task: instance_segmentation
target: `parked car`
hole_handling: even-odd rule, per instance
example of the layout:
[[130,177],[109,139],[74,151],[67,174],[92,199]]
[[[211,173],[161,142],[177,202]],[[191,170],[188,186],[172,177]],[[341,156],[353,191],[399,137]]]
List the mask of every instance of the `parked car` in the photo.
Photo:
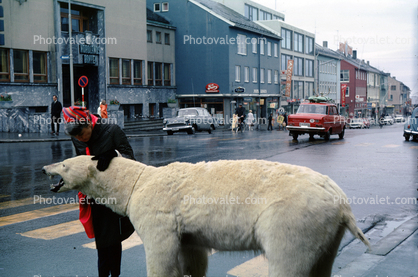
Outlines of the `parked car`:
[[405,119],[402,115],[398,114],[396,116],[395,114],[394,122],[398,123],[401,122],[405,122]]
[[355,128],[361,129],[365,128],[364,120],[361,118],[351,118],[348,123],[348,125],[347,123],[349,129],[357,129]]
[[382,121],[384,125],[389,125],[387,124],[393,125],[394,123],[394,121],[392,117],[390,116],[385,116],[382,120]]
[[339,115],[337,106],[331,102],[329,98],[323,97],[309,97],[309,103],[302,103],[299,107],[297,113],[288,116],[288,124],[286,127],[289,131],[289,135],[293,137],[294,140],[297,140],[298,136],[308,133],[310,138],[313,139],[315,134],[325,138],[325,140],[329,140],[331,135],[337,134],[341,140],[344,136],[345,130],[345,118]]
[[368,117],[368,122],[369,120],[370,125],[376,125],[376,121],[375,118],[371,117]]
[[207,110],[203,108],[193,107],[195,108],[185,108],[178,110],[176,118],[168,118],[163,120],[164,126],[163,130],[167,132],[168,135],[172,135],[176,132],[186,132],[189,134],[193,134],[197,131],[206,131],[210,134],[212,130],[216,130],[217,122]]
[[406,121],[404,127],[404,132],[403,136],[404,136],[406,141],[409,141],[412,136],[413,141],[418,139],[418,108],[415,108],[412,113],[412,114]]

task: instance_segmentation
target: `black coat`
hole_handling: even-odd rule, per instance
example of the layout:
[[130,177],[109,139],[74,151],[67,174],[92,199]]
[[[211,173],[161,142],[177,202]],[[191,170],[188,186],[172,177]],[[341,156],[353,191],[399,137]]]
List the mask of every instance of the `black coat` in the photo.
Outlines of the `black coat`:
[[60,117],[60,116],[62,109],[62,104],[57,100],[55,104],[54,100],[51,104],[51,116]]
[[[118,150],[124,157],[135,160],[132,148],[129,143],[125,134],[118,125],[102,123],[102,119],[99,118],[92,132],[90,140],[86,143],[79,141],[72,137],[72,141],[76,149],[77,155],[86,155],[86,147],[88,147],[92,156],[101,154],[107,151],[114,149]],[[96,244],[96,248],[105,248],[120,242],[129,237],[133,233],[134,228],[127,217],[123,217],[115,213],[104,205],[94,204],[92,206],[92,215]]]

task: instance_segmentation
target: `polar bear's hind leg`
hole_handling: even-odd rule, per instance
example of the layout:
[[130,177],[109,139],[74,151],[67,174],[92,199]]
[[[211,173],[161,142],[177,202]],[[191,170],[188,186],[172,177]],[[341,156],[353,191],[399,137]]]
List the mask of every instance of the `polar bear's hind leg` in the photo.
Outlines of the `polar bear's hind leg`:
[[191,246],[182,244],[179,254],[179,258],[180,264],[182,268],[182,276],[205,276],[208,265],[208,250],[204,248]]

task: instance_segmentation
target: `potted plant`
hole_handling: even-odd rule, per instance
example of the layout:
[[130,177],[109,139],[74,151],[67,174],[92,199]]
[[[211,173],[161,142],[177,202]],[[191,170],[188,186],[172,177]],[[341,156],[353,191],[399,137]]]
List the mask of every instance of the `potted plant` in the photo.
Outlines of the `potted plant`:
[[1,94],[0,97],[0,108],[9,108],[11,107],[13,103],[11,95],[10,95],[6,93],[5,95]]
[[177,102],[176,99],[168,99],[167,102],[168,107],[173,108],[175,108],[177,106]]
[[110,111],[115,111],[119,110],[120,104],[120,102],[116,99],[112,99],[114,100],[110,100],[107,110]]

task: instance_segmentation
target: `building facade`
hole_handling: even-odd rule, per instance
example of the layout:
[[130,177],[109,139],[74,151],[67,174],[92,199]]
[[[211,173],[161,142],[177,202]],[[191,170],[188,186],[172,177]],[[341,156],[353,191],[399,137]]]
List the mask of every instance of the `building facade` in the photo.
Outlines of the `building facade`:
[[[156,19],[150,15],[151,19],[147,18],[146,5],[144,1],[87,0],[72,2],[70,12],[68,1],[51,0],[21,1],[5,0],[1,5],[11,14],[5,14],[4,21],[5,32],[4,43],[0,48],[2,75],[0,79],[0,94],[11,94],[13,101],[12,108],[0,110],[2,126],[1,131],[40,132],[47,132],[50,126],[44,122],[49,118],[52,95],[56,94],[65,107],[74,104],[81,104],[82,90],[78,83],[79,76],[87,76],[88,84],[84,90],[85,107],[95,112],[101,100],[116,101],[121,104],[120,110],[109,114],[122,126],[124,118],[140,116],[162,116],[160,111],[169,98],[175,98],[175,46],[174,39],[169,40],[169,44],[151,45],[147,42],[147,30],[152,28],[154,33],[159,28],[162,35],[168,34],[173,39],[175,28],[160,18]],[[156,79],[148,80],[150,69],[153,77],[162,78],[169,76],[169,81],[160,82]],[[71,89],[70,53],[73,61],[73,93]],[[71,12],[72,37],[68,36],[70,26],[68,18]],[[148,47],[154,48],[155,54],[149,59]]]
[[205,0],[192,0],[188,1],[176,0],[169,0],[162,3],[155,1],[147,0],[147,7],[153,11],[165,2],[169,8],[164,14],[165,18],[176,27],[175,39],[176,43],[176,72],[177,96],[180,107],[190,107],[197,106],[207,108],[209,112],[220,119],[229,121],[238,104],[243,104],[247,111],[251,109],[257,117],[264,117],[278,106],[279,88],[279,49],[280,37],[260,26],[248,20],[243,16],[224,5],[215,1]]

